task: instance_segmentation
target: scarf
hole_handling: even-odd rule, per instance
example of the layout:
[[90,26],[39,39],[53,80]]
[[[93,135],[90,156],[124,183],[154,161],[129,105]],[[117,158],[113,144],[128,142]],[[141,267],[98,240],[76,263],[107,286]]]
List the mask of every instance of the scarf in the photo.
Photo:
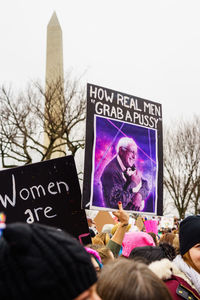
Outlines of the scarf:
[[183,272],[192,283],[200,295],[200,274],[194,269],[186,263],[183,259],[181,255],[177,255],[175,259],[173,261],[178,268]]

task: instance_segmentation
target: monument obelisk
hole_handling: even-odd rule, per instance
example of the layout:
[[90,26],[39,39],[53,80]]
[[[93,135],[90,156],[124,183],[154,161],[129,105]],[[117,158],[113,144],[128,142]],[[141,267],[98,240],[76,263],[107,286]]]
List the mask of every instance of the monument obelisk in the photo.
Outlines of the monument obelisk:
[[[56,13],[54,12],[48,24],[47,29],[47,34],[46,57],[46,78],[45,82],[46,100],[45,106],[46,112],[50,117],[46,118],[46,124],[43,126],[48,126],[47,122],[53,120],[58,126],[59,131],[59,117],[62,110],[62,103],[61,103],[64,98],[62,94],[64,89],[63,86],[64,73],[63,70],[63,53],[62,30],[60,24],[57,17]],[[63,141],[60,137],[54,143],[59,151],[52,153],[50,157],[46,158],[55,158],[61,156],[63,156],[66,149],[65,145],[61,145]],[[44,144],[45,146],[49,145],[49,137],[45,133],[44,140]],[[57,85],[57,92],[54,91],[54,94],[51,94]],[[51,97],[51,104],[47,103]]]
[[62,30],[56,14],[55,12],[54,12],[48,24],[47,29],[47,38],[46,59],[46,82],[51,83],[52,81],[54,82],[59,79],[63,79],[63,49],[62,34]]

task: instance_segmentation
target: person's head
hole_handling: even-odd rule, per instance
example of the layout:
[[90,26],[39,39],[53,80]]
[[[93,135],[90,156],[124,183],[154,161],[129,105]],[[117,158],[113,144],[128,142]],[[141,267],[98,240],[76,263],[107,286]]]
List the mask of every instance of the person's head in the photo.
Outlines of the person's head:
[[167,233],[163,234],[159,241],[159,244],[166,243],[170,244],[171,245],[175,248],[176,252],[176,254],[179,254],[179,238],[178,234],[172,233]]
[[156,300],[161,299],[166,300],[170,300],[172,299],[168,290],[164,283],[149,269],[147,265],[139,262],[130,261],[123,258],[120,258],[108,264],[103,268],[98,281],[97,286],[97,291],[100,296],[103,300],[142,300]]
[[112,260],[114,260],[114,256],[112,251],[109,248],[105,247],[101,247],[97,249],[98,252],[101,258],[102,264],[104,265],[111,261]]
[[143,263],[149,264],[155,261],[161,260],[162,259],[167,258],[172,261],[175,257],[176,255],[174,247],[172,245],[165,243],[162,244],[158,246],[151,246],[137,247],[132,250],[129,256],[129,259],[133,259],[135,260],[145,262]]
[[149,235],[152,236],[153,239],[156,246],[157,246],[159,242],[158,237],[154,232],[148,232]]
[[110,237],[108,233],[105,233],[101,232],[99,233],[94,237],[92,239],[92,244],[104,245],[108,245],[107,244],[110,239]]
[[111,238],[112,236],[112,235],[111,231],[114,226],[114,224],[104,224],[104,225],[101,231],[103,233],[108,233]]
[[180,253],[183,257],[183,258],[186,262],[188,264],[193,267],[196,271],[200,273],[200,215],[196,215],[195,217],[194,215],[186,218],[180,223],[179,233]]
[[122,250],[122,256],[127,257],[129,257],[130,253],[135,247],[150,246],[155,246],[154,240],[153,239],[148,233],[144,232],[126,232],[122,244],[123,249]]
[[98,274],[101,270],[103,265],[102,264],[101,258],[97,250],[91,248],[87,246],[86,248],[85,246],[85,249],[89,254],[91,258],[91,261],[97,273]]
[[135,164],[136,157],[137,153],[137,146],[134,140],[130,138],[126,137],[124,137],[120,139],[117,145],[117,149],[116,147],[117,152],[119,155],[122,161],[122,162],[126,168],[131,167]]
[[172,245],[173,245],[173,241],[176,235],[174,233],[170,233],[168,232],[163,235],[162,236],[159,241],[159,243],[164,243],[162,242],[168,243]]
[[91,238],[95,237],[96,234],[95,233],[94,229],[89,227],[89,231]]
[[94,244],[89,244],[88,243],[87,248],[89,248],[93,249],[97,251],[101,259],[102,264],[104,265],[108,263],[109,262],[114,259],[114,256],[112,251],[108,248],[102,245]]
[[1,296],[6,299],[11,299],[19,300],[30,299],[30,300],[39,298],[51,300],[63,299],[87,299],[81,296],[84,294],[88,297],[90,294],[93,299],[99,299],[95,291],[95,286],[97,279],[96,273],[91,261],[90,257],[81,244],[73,237],[63,231],[58,230],[54,228],[36,223],[31,224],[21,223],[13,223],[7,225],[0,240],[0,263],[1,267],[0,278],[0,284]]
[[95,222],[91,217],[87,217],[87,219],[88,227],[92,227],[92,226],[96,227],[96,223]]

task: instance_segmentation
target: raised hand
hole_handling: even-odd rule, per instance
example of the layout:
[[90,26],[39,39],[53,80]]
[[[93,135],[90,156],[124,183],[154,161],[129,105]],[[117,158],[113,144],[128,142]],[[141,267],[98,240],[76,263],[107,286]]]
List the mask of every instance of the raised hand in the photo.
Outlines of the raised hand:
[[113,213],[114,216],[116,216],[121,224],[128,224],[129,220],[129,214],[125,211],[124,211],[122,206],[122,202],[118,202],[118,206],[119,210],[114,212]]

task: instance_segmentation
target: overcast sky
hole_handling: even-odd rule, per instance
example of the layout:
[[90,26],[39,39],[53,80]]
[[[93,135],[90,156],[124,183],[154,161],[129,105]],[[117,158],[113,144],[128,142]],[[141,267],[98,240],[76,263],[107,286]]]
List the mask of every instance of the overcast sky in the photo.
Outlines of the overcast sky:
[[161,103],[163,110],[163,123],[173,118],[190,117],[195,113],[199,113],[200,87],[200,20],[199,16],[200,6],[200,0],[110,0],[47,0],[7,0],[1,2],[0,17],[0,35],[1,39],[0,54],[0,83],[11,83],[15,87],[22,88],[31,80],[39,80],[44,81],[45,73],[46,47],[46,34],[47,24],[55,10],[63,32],[64,71],[71,69],[78,75],[86,71],[83,81],[99,85],[146,99]]

